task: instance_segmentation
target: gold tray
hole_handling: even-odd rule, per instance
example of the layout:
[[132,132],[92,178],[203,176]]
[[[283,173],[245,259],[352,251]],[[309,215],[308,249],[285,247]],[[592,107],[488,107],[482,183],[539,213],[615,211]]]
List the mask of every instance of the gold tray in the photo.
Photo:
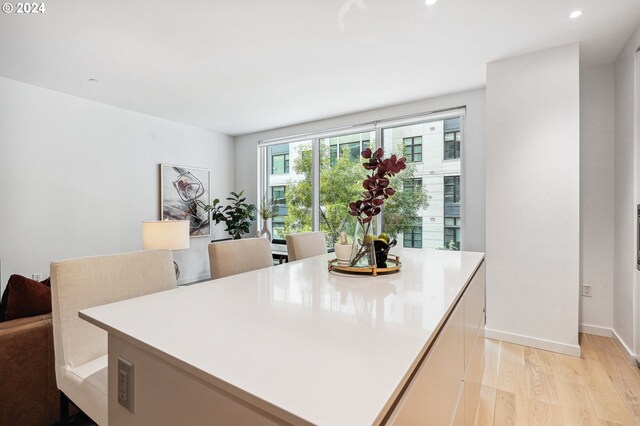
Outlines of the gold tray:
[[367,274],[375,277],[379,274],[382,274],[398,272],[401,268],[402,264],[401,264],[399,256],[389,253],[386,264],[392,264],[386,268],[377,268],[376,266],[366,267],[355,267],[339,265],[337,259],[328,260],[328,271],[333,271],[356,274]]

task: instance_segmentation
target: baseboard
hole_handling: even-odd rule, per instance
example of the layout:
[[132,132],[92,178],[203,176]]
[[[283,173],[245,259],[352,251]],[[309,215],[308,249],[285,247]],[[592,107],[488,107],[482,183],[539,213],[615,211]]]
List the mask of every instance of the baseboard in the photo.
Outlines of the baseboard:
[[614,343],[621,353],[627,360],[631,365],[637,366],[640,361],[636,356],[631,349],[627,347],[627,346],[613,328],[612,331],[612,339]]
[[576,345],[572,345],[525,336],[489,329],[485,329],[485,337],[503,341],[520,345],[527,346],[543,350],[555,352],[567,355],[579,357],[580,355],[580,346]]
[[198,282],[206,281],[210,280],[210,274],[206,273],[208,274],[202,274],[197,276],[187,277],[183,277],[179,278],[177,283],[180,287],[180,285],[185,285],[194,284]]
[[580,334],[581,333],[610,338],[612,336],[612,332],[611,328],[604,327],[591,325],[587,324],[581,324],[579,327]]

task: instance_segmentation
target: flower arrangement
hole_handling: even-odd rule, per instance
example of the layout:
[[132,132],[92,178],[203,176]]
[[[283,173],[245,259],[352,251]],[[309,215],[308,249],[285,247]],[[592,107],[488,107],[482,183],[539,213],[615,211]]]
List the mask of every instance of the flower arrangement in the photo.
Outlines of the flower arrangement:
[[374,153],[369,147],[361,153],[362,157],[368,161],[363,163],[363,167],[367,170],[371,170],[371,175],[364,179],[363,184],[364,189],[363,198],[349,204],[349,214],[356,217],[359,223],[363,226],[370,223],[373,218],[381,212],[381,208],[386,199],[394,195],[396,191],[389,186],[390,182],[388,177],[392,177],[406,168],[406,157],[399,158],[394,154],[389,158],[383,159],[384,152],[383,148],[378,148]]
[[361,152],[363,158],[368,161],[363,162],[363,166],[366,170],[371,171],[371,175],[367,176],[364,180],[362,185],[364,189],[363,198],[350,203],[349,206],[349,214],[355,217],[364,231],[364,237],[357,252],[352,257],[351,266],[354,266],[369,250],[373,250],[373,238],[369,235],[372,219],[380,213],[385,200],[394,195],[397,192],[391,187],[389,178],[394,176],[406,168],[406,157],[398,158],[395,154],[386,159],[383,158],[384,152],[383,148],[378,148],[375,152],[368,148]]

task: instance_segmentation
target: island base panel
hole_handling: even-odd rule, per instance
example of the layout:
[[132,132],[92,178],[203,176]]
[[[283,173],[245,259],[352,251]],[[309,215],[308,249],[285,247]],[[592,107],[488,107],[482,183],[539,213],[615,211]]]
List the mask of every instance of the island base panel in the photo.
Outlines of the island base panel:
[[387,423],[393,425],[431,425],[435,426],[452,425],[473,425],[475,418],[484,368],[485,288],[485,270],[483,262],[473,276],[443,327],[435,342],[422,361],[416,368],[416,373],[405,388]]
[[[199,426],[224,425],[269,426],[288,423],[279,421],[267,413],[259,411],[245,403],[148,352],[144,351],[117,337],[109,334],[109,369],[108,373],[109,393],[109,426],[146,426],[179,425]],[[117,373],[118,357],[123,357],[135,366],[133,413],[117,403]]]

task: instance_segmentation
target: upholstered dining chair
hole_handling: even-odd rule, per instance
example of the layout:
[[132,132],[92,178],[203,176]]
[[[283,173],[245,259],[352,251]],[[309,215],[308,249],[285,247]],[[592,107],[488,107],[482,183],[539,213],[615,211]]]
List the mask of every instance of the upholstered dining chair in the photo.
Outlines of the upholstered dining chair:
[[[107,332],[77,317],[79,310],[171,289],[177,286],[172,256],[170,250],[150,250],[146,251],[64,260],[51,263],[52,307],[56,379],[59,390],[95,422],[100,425],[108,425],[107,368]],[[68,403],[66,398],[61,409],[62,423],[66,422]]]
[[247,238],[242,239],[217,242],[209,244],[208,249],[210,263],[211,279],[215,279],[250,271],[273,266],[273,261],[270,244],[268,240],[264,238]]
[[286,241],[288,257],[289,262],[303,259],[327,253],[327,248],[324,232],[307,232],[305,233],[300,233],[288,234],[286,237]]

